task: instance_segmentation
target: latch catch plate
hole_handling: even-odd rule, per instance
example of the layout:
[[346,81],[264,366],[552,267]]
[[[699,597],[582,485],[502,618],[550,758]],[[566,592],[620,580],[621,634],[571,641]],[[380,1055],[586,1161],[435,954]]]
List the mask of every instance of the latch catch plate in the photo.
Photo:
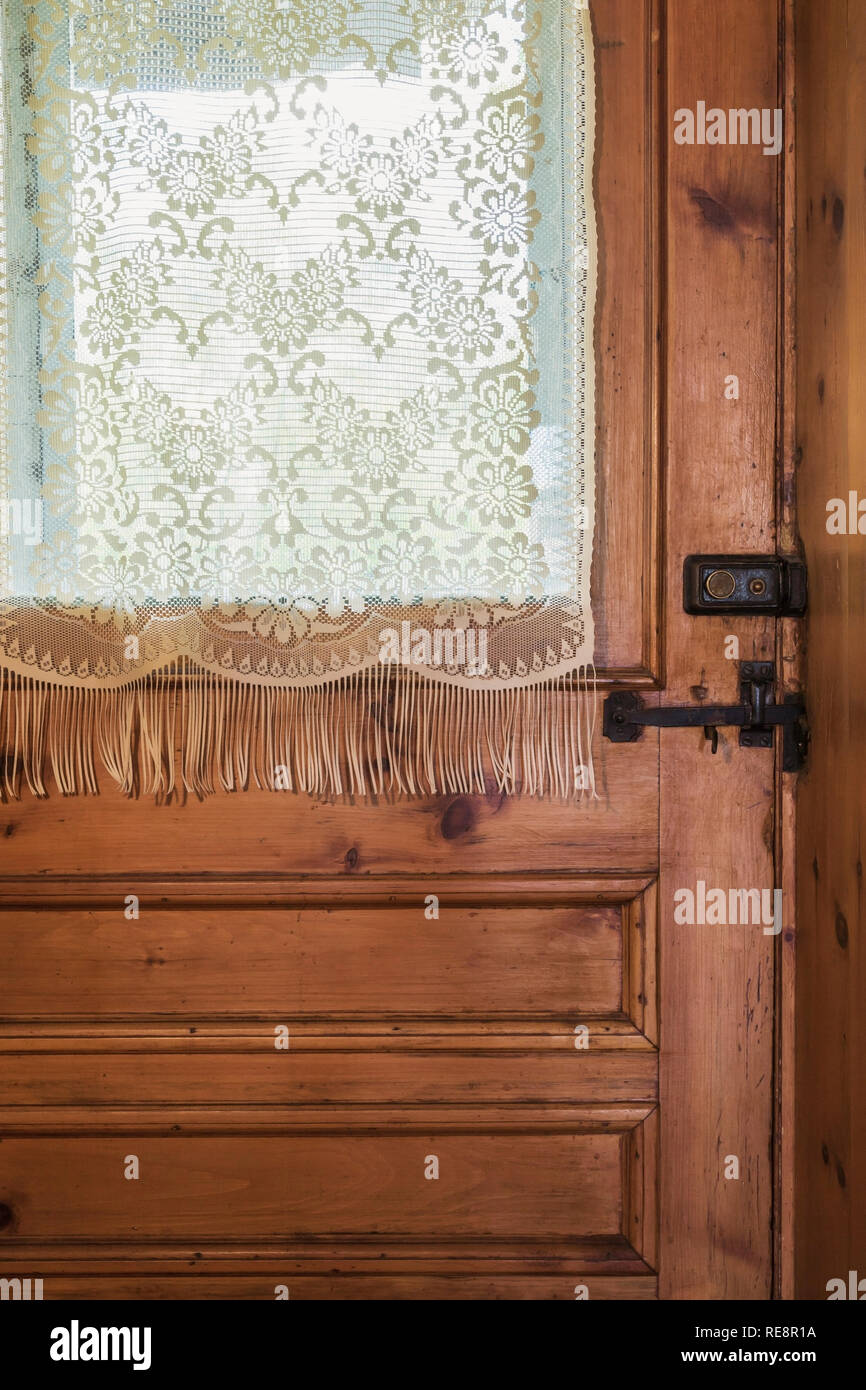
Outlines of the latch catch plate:
[[685,557],[683,569],[683,601],[685,611],[693,615],[734,614],[748,615],[799,616],[805,612],[807,598],[806,565],[798,560],[775,556],[694,554]]

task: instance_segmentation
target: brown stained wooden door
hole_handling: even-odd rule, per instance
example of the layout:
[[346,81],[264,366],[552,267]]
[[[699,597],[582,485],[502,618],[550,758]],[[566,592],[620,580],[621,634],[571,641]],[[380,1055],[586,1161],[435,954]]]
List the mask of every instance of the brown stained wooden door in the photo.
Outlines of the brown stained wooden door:
[[[0,948],[3,962],[0,1091],[0,1275],[41,1275],[46,1297],[274,1298],[280,1285],[294,1298],[611,1299],[769,1298],[781,1268],[772,1219],[779,1162],[775,1026],[784,946],[759,927],[677,925],[672,902],[679,887],[771,888],[778,870],[775,755],[739,748],[729,729],[714,757],[700,730],[666,731],[625,747],[597,741],[600,800],[575,807],[496,794],[353,807],[255,791],[166,806],[126,801],[107,784],[98,798],[26,800],[0,808]],[[776,659],[781,638],[773,619],[694,619],[681,611],[681,560],[689,551],[774,551],[786,433],[777,405],[783,383],[785,161],[754,147],[675,145],[673,112],[699,103],[775,109],[781,105],[780,0],[593,0],[598,88],[600,291],[597,336],[600,490],[594,580],[601,693],[618,684],[669,704],[736,699],[737,675],[724,638],[738,636],[742,658]],[[727,375],[739,377],[739,400],[725,399]],[[139,918],[124,916],[128,894],[139,898]],[[132,1155],[141,1176],[123,1176]]]

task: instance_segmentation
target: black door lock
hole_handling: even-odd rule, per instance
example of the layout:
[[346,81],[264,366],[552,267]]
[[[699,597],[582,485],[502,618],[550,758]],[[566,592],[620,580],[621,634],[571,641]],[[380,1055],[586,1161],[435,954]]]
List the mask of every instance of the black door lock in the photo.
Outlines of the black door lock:
[[736,705],[647,706],[639,694],[633,691],[612,693],[605,700],[603,710],[603,732],[605,737],[616,743],[632,742],[641,738],[645,727],[703,727],[716,752],[719,726],[739,727],[739,746],[751,748],[772,748],[775,726],[783,728],[783,771],[798,771],[805,761],[809,738],[803,701],[799,695],[786,695],[783,703],[777,705],[772,698],[775,675],[773,662],[739,662],[740,703]]
[[774,556],[746,555],[715,555],[699,554],[686,556],[683,569],[683,599],[685,612],[697,615],[728,614],[747,614],[781,616],[800,616],[806,609],[806,567],[801,561]]

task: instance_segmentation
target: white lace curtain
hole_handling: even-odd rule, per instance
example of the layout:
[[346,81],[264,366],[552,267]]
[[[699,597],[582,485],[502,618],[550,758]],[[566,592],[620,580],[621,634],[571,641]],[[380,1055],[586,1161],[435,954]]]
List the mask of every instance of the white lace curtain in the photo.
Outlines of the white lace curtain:
[[326,794],[514,789],[568,796],[592,789],[588,684],[593,642],[589,592],[593,507],[593,388],[592,47],[588,13],[570,0],[5,0],[2,24],[2,596],[0,630],[8,793],[44,790],[48,764],[64,792],[97,789],[96,756],[128,792],[260,785]]

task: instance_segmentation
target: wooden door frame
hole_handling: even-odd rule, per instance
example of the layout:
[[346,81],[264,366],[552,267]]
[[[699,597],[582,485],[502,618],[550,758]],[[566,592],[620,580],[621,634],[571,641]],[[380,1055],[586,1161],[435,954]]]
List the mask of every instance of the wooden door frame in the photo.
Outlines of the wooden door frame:
[[[794,1297],[795,1214],[794,1185],[795,1096],[795,1017],[797,894],[796,853],[796,780],[783,772],[777,759],[774,843],[777,882],[786,904],[785,926],[776,943],[775,1009],[776,1057],[774,1137],[774,1298],[788,1300]],[[786,137],[782,151],[779,186],[779,291],[777,421],[777,543],[779,554],[802,554],[796,507],[797,431],[796,420],[796,233],[797,229],[795,0],[779,0],[779,105],[783,108]],[[802,691],[802,656],[803,619],[781,619],[777,625],[776,658],[783,693]]]
[[[666,648],[664,704],[736,699],[733,663],[722,660],[720,628],[714,621],[684,617],[681,596],[682,557],[690,551],[789,552],[794,548],[793,478],[793,57],[790,0],[701,7],[703,29],[691,0],[666,0],[665,69],[665,372],[662,428],[666,446],[665,624]],[[790,1211],[793,952],[793,787],[779,766],[728,744],[721,749],[734,789],[719,764],[699,777],[701,746],[691,734],[666,729],[661,741],[660,899],[666,905],[685,874],[719,882],[769,883],[787,890],[782,940],[679,928],[663,917],[660,974],[662,992],[660,1297],[742,1299],[790,1296],[792,1240]],[[714,105],[783,109],[785,139],[781,155],[769,160],[752,148],[674,149],[673,112],[701,100]],[[743,656],[776,661],[785,687],[797,687],[795,623],[726,620],[723,632],[739,636]],[[734,408],[723,399],[723,376],[730,371],[742,380],[742,397]],[[738,1155],[743,1179],[725,1183],[720,1169],[726,1153]],[[768,1152],[758,1152],[761,1135],[773,1137]],[[719,810],[707,802],[719,785]]]
[[[855,517],[842,535],[829,531],[829,503],[866,495],[866,423],[863,380],[866,360],[866,183],[866,15],[863,5],[840,0],[794,0],[797,77],[796,324],[796,454],[801,530],[811,586],[803,673],[812,735],[811,759],[798,789],[796,882],[799,892],[797,977],[789,973],[783,1020],[792,1017],[796,1000],[797,1038],[787,1038],[782,1091],[784,1152],[781,1214],[787,1234],[786,1291],[796,1299],[828,1299],[834,1279],[848,1287],[842,1297],[866,1298],[866,1202],[863,1193],[866,1158],[866,1036],[864,1030],[866,959],[863,949],[863,847],[866,813],[862,771],[866,757],[863,717],[864,649],[864,541]],[[793,829],[786,861],[793,865]],[[794,312],[789,308],[789,330],[794,335]]]

